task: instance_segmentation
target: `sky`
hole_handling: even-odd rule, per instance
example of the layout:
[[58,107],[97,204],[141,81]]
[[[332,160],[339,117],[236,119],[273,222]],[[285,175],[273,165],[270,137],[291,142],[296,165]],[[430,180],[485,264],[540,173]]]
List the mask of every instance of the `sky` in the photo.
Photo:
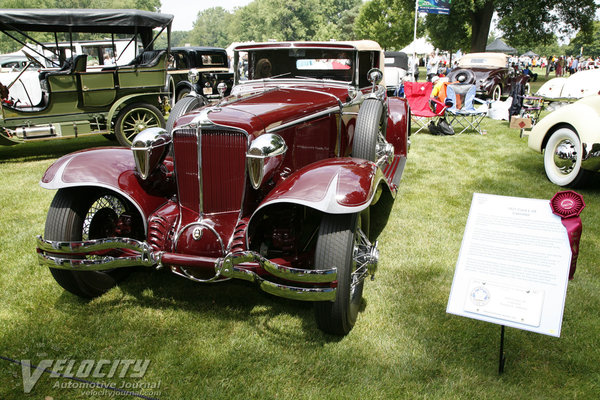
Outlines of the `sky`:
[[191,30],[199,12],[206,9],[219,6],[231,12],[236,7],[242,7],[252,2],[254,0],[204,0],[200,1],[180,0],[161,0],[161,13],[174,14],[174,19],[172,27],[172,31],[186,31]]

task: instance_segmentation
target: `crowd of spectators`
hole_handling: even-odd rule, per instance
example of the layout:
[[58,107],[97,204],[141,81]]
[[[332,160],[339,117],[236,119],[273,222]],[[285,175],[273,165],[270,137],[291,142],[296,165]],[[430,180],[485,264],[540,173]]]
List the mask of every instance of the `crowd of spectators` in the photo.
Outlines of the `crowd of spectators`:
[[551,72],[554,72],[556,77],[563,77],[577,72],[578,71],[590,69],[600,68],[600,57],[596,58],[581,56],[537,56],[532,58],[528,57],[521,57],[514,60],[522,66],[537,67],[544,69],[546,76],[549,76]]

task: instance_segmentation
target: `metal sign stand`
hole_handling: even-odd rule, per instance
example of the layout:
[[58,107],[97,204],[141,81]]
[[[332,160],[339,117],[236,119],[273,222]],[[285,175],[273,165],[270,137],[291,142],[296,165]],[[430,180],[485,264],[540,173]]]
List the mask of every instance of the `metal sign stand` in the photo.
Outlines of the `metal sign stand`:
[[501,324],[500,350],[499,355],[499,364],[498,373],[501,375],[504,371],[504,369],[506,358],[504,351],[504,346],[505,326]]

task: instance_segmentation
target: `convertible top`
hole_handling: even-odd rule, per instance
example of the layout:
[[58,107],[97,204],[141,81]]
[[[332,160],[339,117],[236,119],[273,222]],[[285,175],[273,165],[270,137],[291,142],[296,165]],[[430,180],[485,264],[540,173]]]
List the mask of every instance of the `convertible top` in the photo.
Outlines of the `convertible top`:
[[143,31],[148,32],[157,27],[169,27],[173,19],[173,15],[133,9],[0,9],[0,30],[12,30],[17,29],[22,31],[37,32],[71,32],[110,33],[119,33],[134,34]]

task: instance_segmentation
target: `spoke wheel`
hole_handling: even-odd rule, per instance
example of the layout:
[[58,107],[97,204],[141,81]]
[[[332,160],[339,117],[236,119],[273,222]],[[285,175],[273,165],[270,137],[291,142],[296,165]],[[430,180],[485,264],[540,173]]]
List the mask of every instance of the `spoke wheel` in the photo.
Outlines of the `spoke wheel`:
[[119,143],[123,146],[129,147],[136,135],[147,128],[158,127],[165,127],[165,121],[161,112],[153,105],[145,103],[135,103],[127,106],[120,112],[115,125],[115,134]]
[[[136,210],[118,196],[109,192],[93,190],[86,190],[82,188],[60,189],[52,201],[46,221],[44,237],[49,240],[60,241],[77,241],[120,236],[121,222],[129,219],[131,230],[127,236],[140,239],[144,236],[142,222]],[[129,268],[123,268],[107,271],[74,271],[50,268],[53,277],[63,288],[72,293],[82,297],[90,298],[98,296],[106,292],[129,274]],[[86,256],[92,258],[95,256]]]
[[544,165],[546,174],[549,180],[555,184],[560,186],[575,187],[583,185],[588,177],[589,173],[581,168],[583,150],[581,142],[576,132],[569,128],[561,128],[552,133],[546,145],[544,153]]
[[361,304],[366,267],[357,262],[357,254],[360,250],[364,236],[361,230],[361,219],[359,214],[325,214],[321,222],[315,253],[315,269],[325,269],[336,266],[338,282],[335,301],[315,302],[315,315],[317,324],[324,332],[337,335],[345,335],[350,332],[356,321]]

